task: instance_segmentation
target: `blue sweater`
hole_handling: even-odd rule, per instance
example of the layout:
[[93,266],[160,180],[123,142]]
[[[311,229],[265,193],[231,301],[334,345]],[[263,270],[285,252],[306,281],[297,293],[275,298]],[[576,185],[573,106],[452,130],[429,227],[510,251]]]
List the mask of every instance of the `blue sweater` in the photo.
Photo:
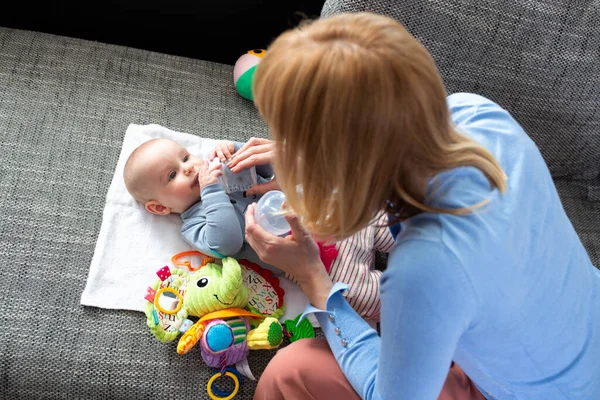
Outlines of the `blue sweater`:
[[306,312],[315,312],[336,358],[355,390],[365,399],[435,399],[440,392],[452,360],[458,363],[488,399],[598,399],[600,395],[600,273],[593,265],[564,210],[546,165],[536,146],[507,111],[485,98],[470,94],[454,94],[447,99],[452,118],[458,129],[491,151],[508,174],[508,188],[505,196],[491,190],[484,174],[472,167],[459,168],[437,175],[429,183],[426,201],[434,206],[452,208],[469,206],[488,198],[491,202],[468,217],[424,213],[403,222],[382,280],[381,338],[347,305],[340,292],[345,285],[335,284],[324,311],[309,307]]

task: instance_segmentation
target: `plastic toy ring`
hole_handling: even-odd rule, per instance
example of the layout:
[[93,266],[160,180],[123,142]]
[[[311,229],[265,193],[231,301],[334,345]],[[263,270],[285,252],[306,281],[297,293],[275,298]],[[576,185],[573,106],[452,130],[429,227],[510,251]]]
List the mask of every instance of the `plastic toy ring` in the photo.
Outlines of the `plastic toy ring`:
[[[219,372],[213,375],[209,380],[207,384],[207,392],[209,396],[212,400],[230,400],[234,398],[237,394],[239,390],[240,386],[240,382],[239,377],[228,369],[224,375],[232,379],[235,385],[233,390],[229,393],[222,392],[214,390],[214,392],[212,387],[214,382],[223,375]],[[227,396],[225,397],[217,397],[219,396]],[[215,394],[215,391],[217,392],[219,394]]]
[[[196,251],[185,251],[172,256],[171,261],[175,266],[188,268],[189,271],[192,272],[196,271],[207,264],[207,263],[211,263],[215,262],[215,258],[206,255],[200,252]],[[197,256],[202,258],[201,265],[194,267],[191,265],[191,261],[179,261],[179,258],[188,256]]]
[[[224,397],[230,395],[230,393],[219,391],[215,386],[214,381],[211,386],[212,391],[218,396]],[[230,367],[229,367],[224,370],[228,371],[234,374],[240,382],[240,386],[242,381],[242,377],[241,375],[237,370],[237,369]],[[221,374],[220,373],[219,370],[217,373]]]
[[[183,298],[180,293],[172,288],[166,287],[158,290],[155,295],[154,305],[159,311],[165,314],[175,314],[179,312],[183,304]],[[159,302],[160,295],[164,292],[169,292],[174,294],[178,299],[178,303],[177,307],[173,310],[167,310],[162,307]]]

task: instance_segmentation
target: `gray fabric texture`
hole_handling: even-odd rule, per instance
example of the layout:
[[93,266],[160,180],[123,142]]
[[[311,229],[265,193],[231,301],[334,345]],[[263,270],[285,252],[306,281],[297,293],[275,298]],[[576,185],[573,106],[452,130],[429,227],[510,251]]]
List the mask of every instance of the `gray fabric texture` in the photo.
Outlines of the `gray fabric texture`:
[[509,110],[523,126],[540,148],[554,177],[595,178],[600,171],[600,7],[599,1],[537,0],[517,1],[491,0],[327,0],[322,11],[323,17],[345,12],[369,11],[390,16],[401,22],[430,52],[435,60],[449,92],[473,92],[486,96]]
[[[205,388],[209,373],[197,350],[185,356],[176,355],[175,344],[161,344],[151,336],[140,313],[80,307],[79,303],[100,226],[105,196],[113,174],[127,125],[154,123],[201,136],[245,141],[252,136],[266,136],[267,132],[253,105],[236,94],[232,82],[232,67],[200,61],[50,35],[0,28],[0,257],[3,292],[0,307],[4,317],[0,323],[0,399],[60,399],[207,398]],[[397,16],[433,51],[451,90],[470,90],[489,96],[512,110],[540,144],[556,175],[578,175],[598,168],[598,47],[597,13],[579,3],[572,5],[574,12],[563,15],[558,2],[482,3],[426,1],[404,3],[379,1],[375,10]],[[596,266],[600,266],[600,202],[587,201],[595,187],[575,181],[561,180],[556,182],[566,209]],[[249,361],[257,376],[275,352],[252,352]],[[343,3],[328,2],[324,14],[367,7],[350,1]],[[530,8],[546,5],[547,27],[538,19],[531,20]],[[250,399],[255,386],[246,381],[238,398]],[[502,61],[520,60],[509,73],[499,71]],[[554,90],[550,96],[547,84],[554,79]],[[464,28],[470,40],[460,40]]]
[[[0,252],[2,291],[0,310],[4,316],[0,323],[0,399],[62,398],[67,399],[206,398],[206,383],[211,373],[196,350],[185,356],[176,355],[176,344],[162,344],[151,335],[141,313],[85,308],[79,305],[100,226],[105,198],[117,161],[126,127],[131,123],[159,123],[172,129],[207,137],[245,141],[252,136],[266,136],[267,131],[254,106],[235,92],[230,66],[44,34],[0,28]],[[254,351],[248,360],[257,376],[273,355],[274,351]],[[251,399],[255,385],[246,380],[238,399]]]
[[595,267],[600,269],[600,203],[600,199],[593,201],[590,200],[590,191],[596,192],[600,192],[600,179],[593,182],[586,181],[584,182],[564,179],[560,179],[555,181],[563,206],[567,214],[585,247]]

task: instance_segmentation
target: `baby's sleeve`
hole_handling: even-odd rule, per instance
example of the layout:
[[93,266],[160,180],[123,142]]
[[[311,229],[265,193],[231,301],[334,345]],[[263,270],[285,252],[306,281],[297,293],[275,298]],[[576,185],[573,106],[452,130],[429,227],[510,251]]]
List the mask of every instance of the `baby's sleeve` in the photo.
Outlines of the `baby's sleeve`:
[[181,232],[185,240],[195,248],[205,254],[221,258],[225,256],[233,256],[241,250],[244,242],[244,233],[235,210],[223,188],[221,183],[205,186],[202,191],[202,201],[181,215],[183,222]]
[[374,226],[369,226],[352,236],[337,243],[338,256],[332,265],[330,276],[334,282],[342,282],[349,285],[349,289],[345,297],[347,301],[361,317],[378,321],[381,309],[380,290],[380,280],[383,272],[373,269],[374,259],[374,250],[373,246],[377,230]]

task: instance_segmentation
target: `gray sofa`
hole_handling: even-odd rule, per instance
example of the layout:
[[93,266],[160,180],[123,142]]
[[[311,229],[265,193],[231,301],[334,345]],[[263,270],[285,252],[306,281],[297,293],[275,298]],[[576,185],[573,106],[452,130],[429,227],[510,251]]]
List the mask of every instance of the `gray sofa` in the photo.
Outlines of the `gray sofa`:
[[[267,136],[266,129],[252,104],[236,95],[230,66],[38,33],[0,28],[0,238],[1,282],[0,399],[48,398],[117,399],[150,398],[206,398],[205,386],[209,373],[197,352],[178,357],[173,346],[161,344],[151,336],[140,313],[85,308],[79,305],[101,220],[104,200],[118,157],[125,129],[129,123],[154,123],[206,137],[225,137],[242,141],[252,136]],[[405,24],[433,54],[450,92],[472,91],[492,98],[516,116],[540,147],[550,167],[567,212],[595,264],[600,267],[600,99],[600,15],[593,2],[554,0],[524,2],[491,0],[391,0],[369,1],[327,1],[323,10],[324,17],[338,12],[368,10],[391,15]],[[259,373],[273,352],[253,352],[249,365]],[[251,398],[254,384],[246,382],[238,398]]]

